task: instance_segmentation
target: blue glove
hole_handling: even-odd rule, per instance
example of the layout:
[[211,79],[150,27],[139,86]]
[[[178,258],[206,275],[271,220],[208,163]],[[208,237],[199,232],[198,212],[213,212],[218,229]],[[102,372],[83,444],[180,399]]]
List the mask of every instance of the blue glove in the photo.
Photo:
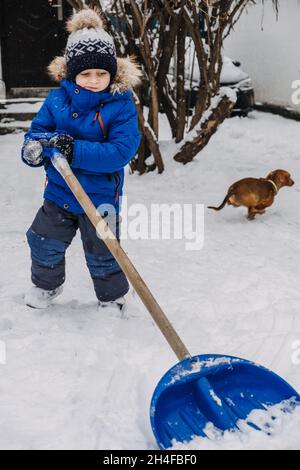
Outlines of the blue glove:
[[43,151],[43,146],[47,147],[49,145],[48,142],[50,139],[57,135],[57,132],[53,133],[43,132],[29,132],[26,136],[25,141],[22,148],[22,157],[24,161],[28,164],[32,166],[39,166],[42,164],[44,156]]

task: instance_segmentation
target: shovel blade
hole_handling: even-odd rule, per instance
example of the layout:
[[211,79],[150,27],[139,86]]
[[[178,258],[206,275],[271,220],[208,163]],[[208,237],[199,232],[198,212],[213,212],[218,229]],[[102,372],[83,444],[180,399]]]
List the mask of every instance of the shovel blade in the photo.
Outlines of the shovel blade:
[[[159,447],[165,449],[172,447],[174,440],[181,442],[189,442],[196,436],[207,437],[205,429],[210,422],[221,431],[232,430],[238,430],[238,420],[245,420],[253,410],[265,410],[286,400],[292,400],[295,405],[300,404],[300,396],[292,387],[279,376],[265,368],[247,360],[231,356],[211,355],[200,355],[182,361],[169,370],[160,381],[156,388],[152,397],[150,415],[152,428]],[[255,424],[249,422],[247,424],[259,430]]]

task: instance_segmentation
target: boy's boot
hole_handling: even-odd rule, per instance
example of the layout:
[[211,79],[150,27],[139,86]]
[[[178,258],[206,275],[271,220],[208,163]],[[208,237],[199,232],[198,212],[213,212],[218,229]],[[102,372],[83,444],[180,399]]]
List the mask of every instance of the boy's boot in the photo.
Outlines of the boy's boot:
[[121,297],[117,299],[116,300],[104,302],[99,300],[99,305],[101,308],[105,308],[110,307],[116,308],[123,312],[125,311],[125,304],[126,302],[125,297]]
[[63,286],[60,286],[55,289],[51,290],[46,290],[39,288],[36,286],[32,286],[25,296],[24,300],[26,305],[30,307],[40,309],[44,309],[50,306],[53,299],[62,293],[63,289]]

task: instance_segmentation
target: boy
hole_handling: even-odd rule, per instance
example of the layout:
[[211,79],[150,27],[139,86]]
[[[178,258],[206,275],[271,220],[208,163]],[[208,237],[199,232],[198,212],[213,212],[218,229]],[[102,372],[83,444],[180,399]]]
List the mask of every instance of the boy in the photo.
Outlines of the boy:
[[136,153],[140,142],[137,115],[130,88],[140,82],[141,71],[130,58],[117,59],[113,39],[103,28],[102,20],[94,10],[85,9],[77,13],[68,21],[67,28],[70,33],[64,57],[55,57],[48,69],[52,77],[60,83],[60,88],[50,92],[26,135],[22,151],[22,160],[31,167],[44,166],[47,176],[47,182],[44,193],[44,202],[27,233],[27,239],[31,250],[32,266],[31,270],[33,286],[25,296],[25,304],[35,308],[46,308],[62,291],[62,285],[65,280],[65,253],[79,227],[87,265],[93,281],[95,292],[101,306],[115,306],[122,310],[125,303],[124,297],[129,288],[126,277],[102,240],[97,237],[95,230],[63,179],[51,163],[48,147],[55,148],[67,159],[74,173],[96,207],[100,207],[103,215],[115,213],[115,232],[119,240],[119,204],[124,178],[124,168]]

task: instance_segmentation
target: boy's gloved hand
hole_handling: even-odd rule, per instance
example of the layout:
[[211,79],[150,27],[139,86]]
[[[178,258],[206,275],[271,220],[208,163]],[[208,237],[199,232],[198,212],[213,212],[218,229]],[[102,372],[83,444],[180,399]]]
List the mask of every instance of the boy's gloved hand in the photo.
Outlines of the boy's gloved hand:
[[54,137],[58,133],[42,132],[30,132],[25,139],[22,149],[22,157],[29,165],[36,166],[42,163],[44,155],[43,152],[43,148],[48,146],[49,140]]
[[52,148],[56,148],[67,160],[70,165],[71,165],[73,158],[73,151],[74,141],[73,137],[67,134],[60,134],[53,136],[49,141],[49,146]]
[[34,165],[32,166],[39,165],[43,160],[43,147],[41,142],[37,140],[28,140],[24,142],[22,150],[22,154],[23,158],[29,165]]

